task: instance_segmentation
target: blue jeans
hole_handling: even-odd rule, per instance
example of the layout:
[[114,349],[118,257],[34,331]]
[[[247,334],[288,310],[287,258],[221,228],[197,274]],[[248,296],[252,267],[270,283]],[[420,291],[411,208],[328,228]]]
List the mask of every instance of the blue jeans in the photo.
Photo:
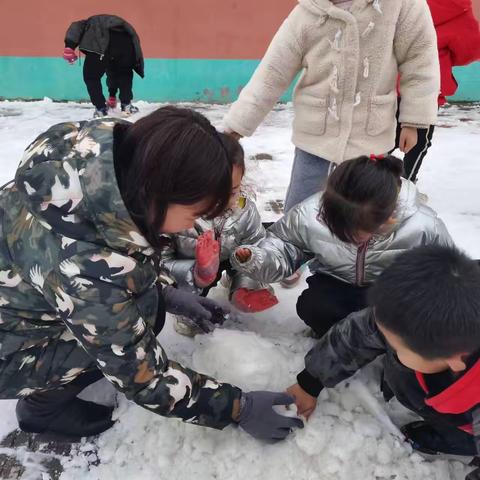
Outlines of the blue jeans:
[[325,187],[326,181],[332,164],[325,159],[306,152],[296,147],[295,155],[290,182],[286,196],[284,211],[286,213],[296,205]]

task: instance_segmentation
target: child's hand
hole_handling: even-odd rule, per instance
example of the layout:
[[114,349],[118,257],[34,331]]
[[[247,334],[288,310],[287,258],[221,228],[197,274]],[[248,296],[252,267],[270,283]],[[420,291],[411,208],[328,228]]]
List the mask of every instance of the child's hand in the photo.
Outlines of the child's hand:
[[235,140],[239,141],[242,137],[242,135],[237,132],[236,132],[231,129],[227,127],[225,130],[225,133],[229,135],[235,139]]
[[197,286],[202,287],[208,286],[213,283],[218,273],[220,258],[220,245],[218,241],[214,239],[213,233],[212,231],[208,231],[198,237],[196,248],[196,261],[194,271],[195,282]]
[[418,133],[416,128],[412,127],[402,127],[399,142],[399,146],[400,150],[404,153],[408,153],[411,149],[415,147],[418,141]]
[[298,415],[304,416],[307,420],[314,411],[316,407],[317,402],[317,398],[310,395],[303,390],[298,383],[293,385],[287,389],[287,393],[295,397],[295,401],[298,411]]
[[250,249],[246,248],[237,248],[235,252],[236,257],[240,263],[245,263],[251,259],[252,253]]
[[237,289],[232,296],[232,304],[241,311],[249,313],[261,312],[279,303],[276,296],[267,289],[254,290],[250,290],[246,288]]

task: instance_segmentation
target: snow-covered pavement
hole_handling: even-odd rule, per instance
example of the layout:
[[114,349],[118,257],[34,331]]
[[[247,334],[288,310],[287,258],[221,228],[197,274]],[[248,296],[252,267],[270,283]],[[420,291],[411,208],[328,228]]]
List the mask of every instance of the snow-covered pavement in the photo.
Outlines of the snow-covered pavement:
[[[376,381],[379,375],[379,365],[373,365],[336,389],[322,392],[318,408],[304,430],[297,432],[282,444],[264,445],[232,426],[220,432],[184,424],[174,419],[160,418],[119,396],[116,425],[97,440],[96,445],[82,444],[74,456],[64,461],[62,480],[126,479],[157,480],[285,480],[289,479],[308,480],[411,480],[416,479],[463,480],[466,470],[459,462],[425,461],[402,441],[397,428],[410,415],[394,402],[385,406]],[[255,316],[244,316],[240,323],[228,325],[210,335],[188,339],[175,334],[170,321],[159,337],[170,357],[196,369],[247,389],[284,389],[295,381],[295,375],[303,368],[303,356],[315,341],[304,336],[305,327],[295,314],[295,301],[304,285],[290,291],[275,285],[281,303],[269,311]],[[442,110],[433,145],[422,169],[418,186],[429,198],[429,204],[440,213],[457,244],[475,258],[480,258],[480,106],[453,106]],[[290,141],[291,105],[277,107],[252,138],[242,140],[249,157],[247,179],[257,190],[258,204],[265,222],[276,219],[288,184],[294,149]],[[24,148],[40,133],[56,122],[90,119],[93,109],[86,104],[44,102],[0,102],[0,183],[5,183],[12,178]],[[46,473],[41,476],[38,456],[19,451],[15,454],[26,467],[24,479],[49,478]],[[14,401],[2,401],[0,416],[0,438],[15,427]],[[227,106],[192,105],[219,126]],[[98,398],[112,397],[113,390],[107,382],[90,390]],[[160,105],[137,102],[143,115]],[[220,286],[212,292],[215,298],[225,298],[225,291]],[[92,456],[95,449],[100,464],[93,467]]]

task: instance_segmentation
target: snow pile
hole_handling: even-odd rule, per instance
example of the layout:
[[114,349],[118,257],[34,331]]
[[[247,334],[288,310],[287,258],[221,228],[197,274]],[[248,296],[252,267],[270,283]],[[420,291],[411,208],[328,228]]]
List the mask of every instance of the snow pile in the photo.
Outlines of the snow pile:
[[[119,420],[113,429],[102,436],[97,442],[100,465],[87,471],[87,459],[79,455],[64,465],[66,471],[61,480],[113,480],[120,477],[136,479],[162,479],[181,480],[195,478],[199,480],[220,479],[242,480],[281,479],[349,480],[353,478],[410,480],[420,478],[436,480],[462,479],[466,472],[462,465],[444,461],[428,462],[412,451],[401,439],[385,412],[378,388],[372,385],[367,388],[363,382],[378,373],[378,369],[372,368],[335,390],[325,391],[321,394],[318,408],[304,430],[298,431],[283,443],[267,445],[254,440],[238,428],[230,427],[221,432],[200,428],[155,416],[122,398],[115,415]],[[294,355],[291,351],[299,344],[305,344],[305,338],[298,334],[289,339],[273,339],[249,332],[220,329],[209,336],[195,338],[191,363],[194,368],[251,389],[263,388],[282,389],[294,381],[294,375],[301,366],[301,353]]]

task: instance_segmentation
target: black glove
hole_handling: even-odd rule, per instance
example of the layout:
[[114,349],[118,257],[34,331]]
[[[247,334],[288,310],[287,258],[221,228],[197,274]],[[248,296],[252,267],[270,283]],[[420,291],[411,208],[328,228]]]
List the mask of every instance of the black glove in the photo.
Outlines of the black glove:
[[257,391],[242,394],[241,407],[238,423],[240,427],[255,438],[266,440],[284,440],[294,427],[303,428],[304,424],[300,419],[296,418],[286,417],[275,412],[272,408],[277,405],[289,405],[295,402],[295,398],[285,393],[278,393],[263,391]]
[[162,291],[164,297],[167,312],[184,316],[190,319],[198,325],[201,329],[207,333],[213,331],[216,325],[223,324],[227,317],[230,311],[228,307],[224,307],[212,300],[171,286],[166,286]]

